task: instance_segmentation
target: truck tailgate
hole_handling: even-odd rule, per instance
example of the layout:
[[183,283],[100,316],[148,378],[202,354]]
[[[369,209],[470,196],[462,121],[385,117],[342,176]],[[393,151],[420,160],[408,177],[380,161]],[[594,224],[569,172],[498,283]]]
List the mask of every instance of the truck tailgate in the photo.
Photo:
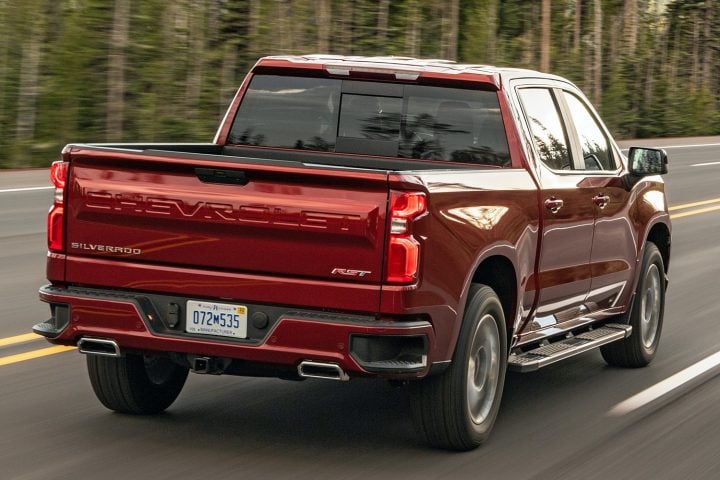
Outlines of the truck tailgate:
[[388,194],[387,171],[355,171],[249,159],[204,155],[176,157],[160,153],[74,148],[72,152],[67,205],[66,246],[68,255],[229,272],[373,284],[380,284],[382,276]]

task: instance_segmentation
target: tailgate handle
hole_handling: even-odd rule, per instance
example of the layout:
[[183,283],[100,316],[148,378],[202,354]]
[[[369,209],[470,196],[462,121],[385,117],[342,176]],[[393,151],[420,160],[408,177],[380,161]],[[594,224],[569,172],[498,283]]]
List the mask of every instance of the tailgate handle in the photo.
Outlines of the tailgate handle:
[[208,168],[199,168],[195,168],[195,173],[201,181],[209,183],[217,183],[239,185],[246,185],[249,181],[245,172],[244,171]]

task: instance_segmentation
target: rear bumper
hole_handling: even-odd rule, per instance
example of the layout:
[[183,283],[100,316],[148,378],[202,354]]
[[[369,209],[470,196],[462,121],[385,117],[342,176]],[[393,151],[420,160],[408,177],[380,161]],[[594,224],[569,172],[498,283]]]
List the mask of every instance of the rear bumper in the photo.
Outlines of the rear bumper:
[[185,333],[183,309],[189,298],[122,291],[46,285],[39,290],[40,300],[50,304],[52,316],[48,321],[36,325],[33,330],[55,344],[74,345],[83,337],[103,338],[115,341],[123,351],[162,352],[204,356],[295,368],[304,360],[336,364],[351,375],[396,378],[416,378],[426,376],[432,362],[427,353],[434,351],[435,337],[431,324],[426,321],[379,321],[370,316],[334,314],[316,311],[248,304],[248,339],[238,339]]

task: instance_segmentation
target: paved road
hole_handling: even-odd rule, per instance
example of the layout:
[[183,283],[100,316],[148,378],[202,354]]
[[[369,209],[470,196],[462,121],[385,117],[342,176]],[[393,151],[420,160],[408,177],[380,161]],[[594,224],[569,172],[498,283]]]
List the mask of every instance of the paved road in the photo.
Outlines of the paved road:
[[[637,370],[610,369],[594,351],[532,374],[509,375],[501,413],[490,441],[476,451],[460,454],[430,450],[418,443],[409,419],[406,392],[381,382],[355,381],[344,384],[320,381],[286,382],[279,380],[192,375],[179,399],[167,413],[150,419],[109,413],[94,399],[84,368],[84,358],[73,351],[2,365],[8,358],[48,347],[41,339],[4,346],[1,339],[27,333],[31,325],[47,317],[46,307],[37,301],[35,291],[44,279],[44,216],[52,194],[50,189],[0,193],[0,479],[166,479],[294,478],[327,479],[353,478],[608,479],[720,479],[720,378],[710,374],[674,390],[672,396],[616,417],[608,413],[615,405],[720,351],[720,286],[720,137],[657,142],[667,146],[672,168],[666,182],[672,206],[711,200],[715,202],[675,210],[673,254],[665,329],[657,359],[649,368]],[[0,189],[47,185],[46,171],[0,172]]]

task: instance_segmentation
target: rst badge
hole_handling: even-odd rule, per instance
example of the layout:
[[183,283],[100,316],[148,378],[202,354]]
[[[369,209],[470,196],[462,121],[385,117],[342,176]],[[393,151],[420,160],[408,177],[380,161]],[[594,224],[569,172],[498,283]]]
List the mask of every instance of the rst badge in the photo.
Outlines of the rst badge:
[[355,270],[351,269],[339,268],[334,268],[331,272],[332,275],[337,275],[351,277],[364,277],[369,275],[373,272],[369,271]]

